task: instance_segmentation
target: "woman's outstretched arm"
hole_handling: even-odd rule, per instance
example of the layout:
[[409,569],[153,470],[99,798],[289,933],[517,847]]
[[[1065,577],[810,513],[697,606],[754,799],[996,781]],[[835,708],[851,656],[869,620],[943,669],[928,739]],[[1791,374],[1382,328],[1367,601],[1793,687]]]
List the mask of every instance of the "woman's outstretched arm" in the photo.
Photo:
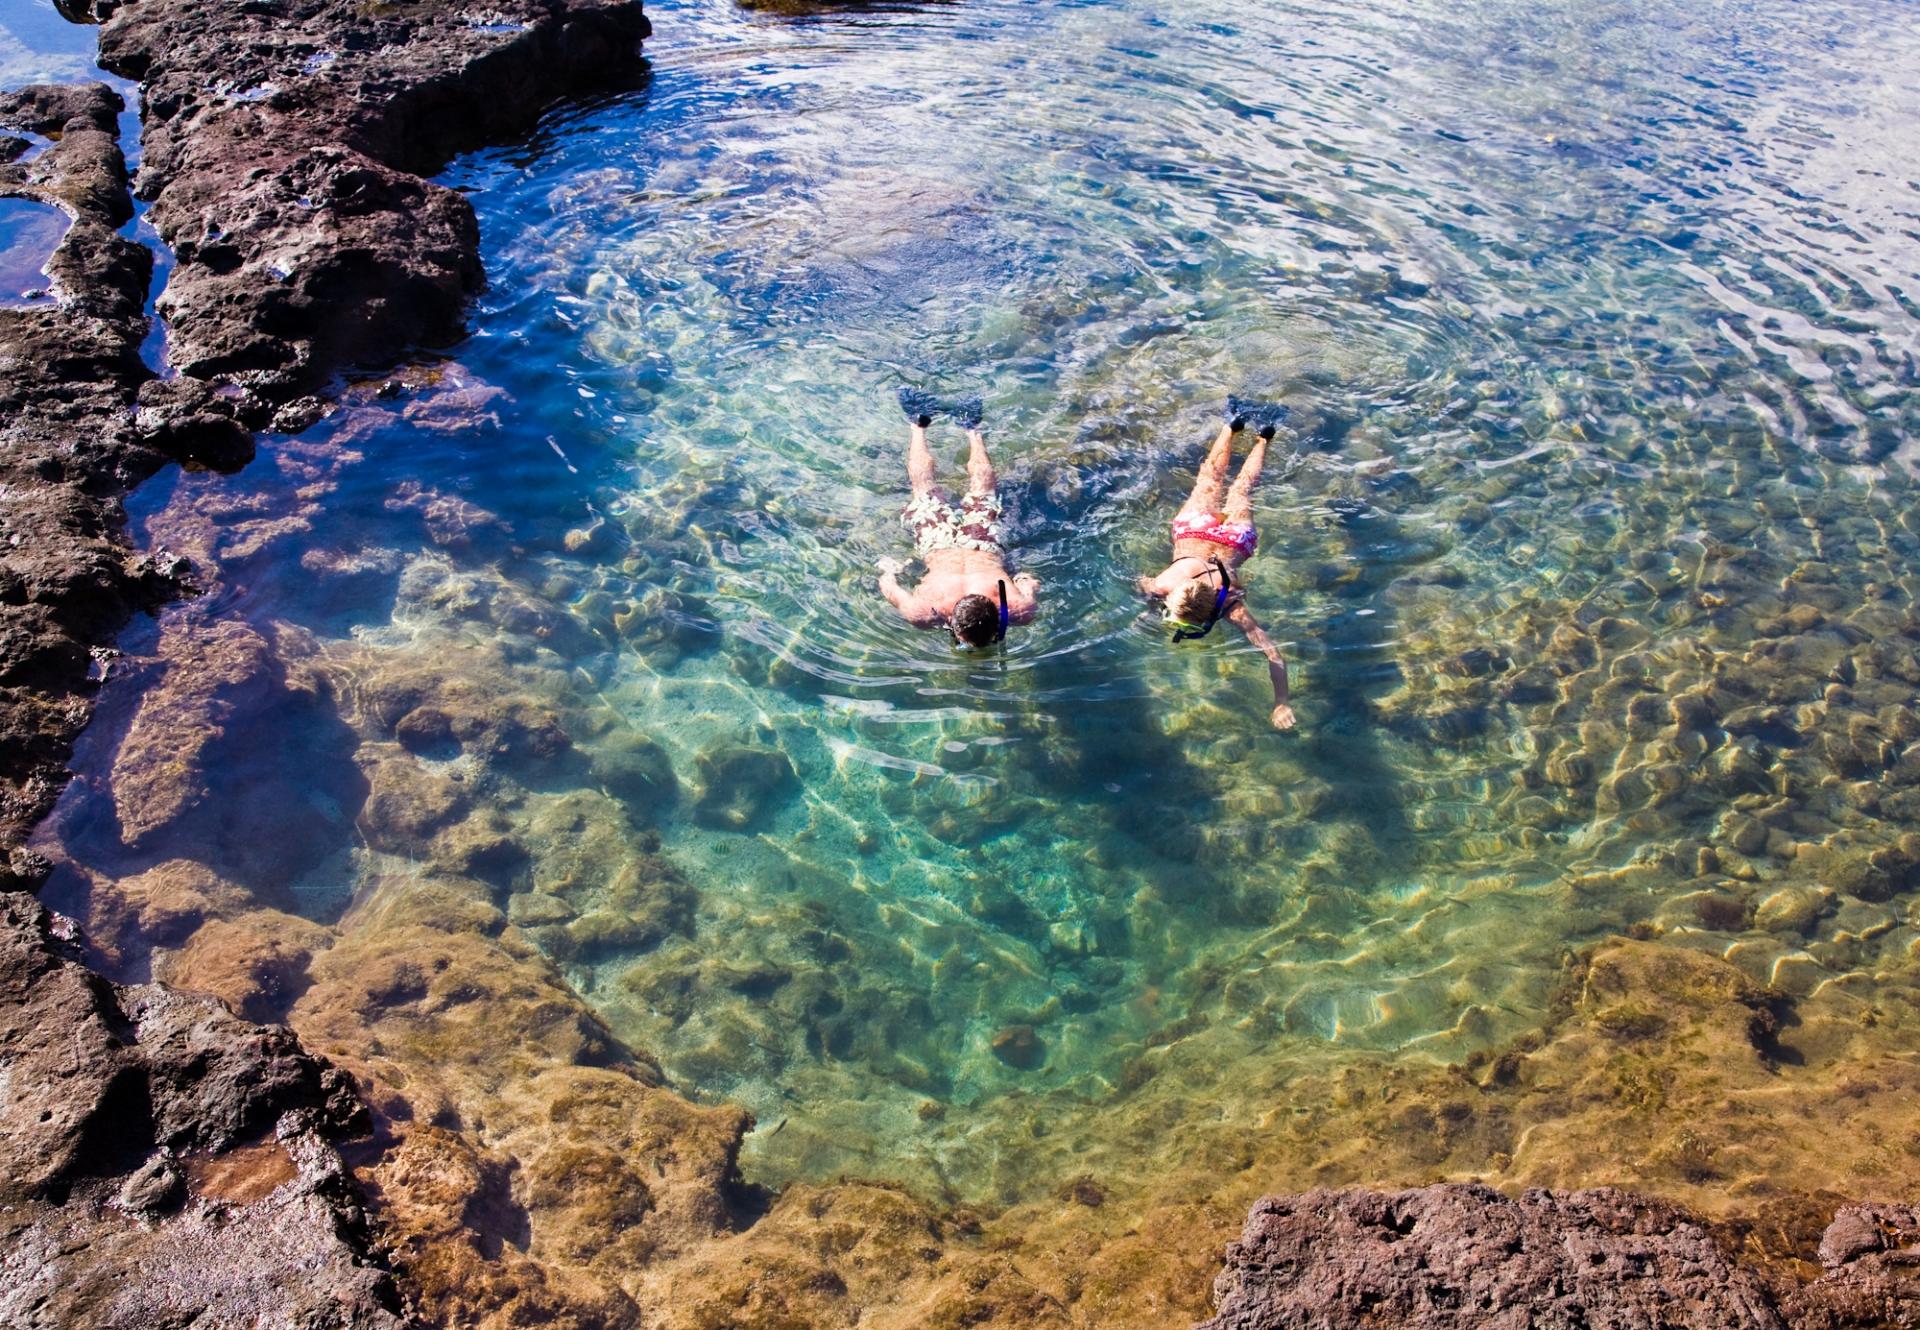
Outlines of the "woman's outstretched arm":
[[1241,599],[1230,608],[1228,617],[1267,660],[1275,704],[1269,719],[1276,730],[1285,731],[1293,729],[1297,720],[1289,703],[1289,683],[1287,665],[1283,657]]

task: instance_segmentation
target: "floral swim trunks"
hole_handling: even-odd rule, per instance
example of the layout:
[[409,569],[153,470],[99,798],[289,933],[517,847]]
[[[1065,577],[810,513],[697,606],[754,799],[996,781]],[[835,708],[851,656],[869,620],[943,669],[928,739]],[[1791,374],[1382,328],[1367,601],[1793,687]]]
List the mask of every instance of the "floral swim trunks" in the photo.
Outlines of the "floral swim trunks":
[[916,494],[901,514],[903,522],[914,534],[916,554],[923,559],[930,551],[952,549],[999,553],[1002,534],[1000,503],[996,493],[968,491],[956,506],[948,492],[937,486],[930,490]]

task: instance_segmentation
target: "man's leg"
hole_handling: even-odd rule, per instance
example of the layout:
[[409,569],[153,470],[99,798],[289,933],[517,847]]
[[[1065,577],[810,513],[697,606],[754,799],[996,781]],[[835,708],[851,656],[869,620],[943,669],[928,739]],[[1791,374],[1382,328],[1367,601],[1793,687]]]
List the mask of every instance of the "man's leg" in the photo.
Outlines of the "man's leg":
[[968,428],[969,452],[967,492],[959,504],[958,535],[964,547],[998,553],[1002,542],[1001,507],[997,492],[997,475],[987,452],[983,432],[975,425]]
[[910,424],[910,440],[907,463],[911,488],[915,496],[932,492],[936,488],[934,464],[928,445],[926,427],[916,421]]
[[1252,521],[1252,496],[1263,467],[1269,440],[1264,434],[1256,440],[1226,498],[1222,514],[1225,521],[1237,523]]
[[1192,491],[1180,514],[1209,514],[1219,511],[1220,496],[1231,454],[1231,442],[1234,432],[1231,425],[1223,424],[1207,456],[1201,465]]
[[995,470],[986,450],[984,435],[979,428],[968,429],[970,451],[968,465],[968,494],[992,495],[996,492],[997,480]]

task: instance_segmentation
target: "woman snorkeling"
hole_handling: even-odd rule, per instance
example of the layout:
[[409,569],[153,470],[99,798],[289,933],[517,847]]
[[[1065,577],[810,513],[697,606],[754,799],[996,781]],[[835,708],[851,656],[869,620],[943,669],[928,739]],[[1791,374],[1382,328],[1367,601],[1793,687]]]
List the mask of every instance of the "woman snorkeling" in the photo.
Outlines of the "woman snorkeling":
[[[1293,730],[1297,720],[1289,702],[1287,662],[1246,607],[1243,591],[1234,578],[1237,571],[1255,552],[1258,536],[1252,520],[1252,495],[1284,408],[1228,398],[1227,418],[1200,468],[1192,492],[1172,523],[1172,561],[1156,576],[1138,579],[1137,589],[1148,598],[1162,600],[1176,642],[1206,636],[1222,617],[1232,622],[1267,659],[1274,698],[1270,721],[1277,731]],[[1236,478],[1222,499],[1233,436],[1251,421],[1257,425],[1257,438]]]

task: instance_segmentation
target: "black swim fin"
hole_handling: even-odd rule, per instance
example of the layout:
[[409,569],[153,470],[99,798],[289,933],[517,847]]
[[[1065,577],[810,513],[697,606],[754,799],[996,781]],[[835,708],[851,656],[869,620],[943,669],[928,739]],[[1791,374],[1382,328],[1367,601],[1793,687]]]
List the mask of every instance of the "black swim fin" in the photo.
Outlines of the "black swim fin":
[[980,429],[984,416],[983,400],[978,395],[944,400],[941,405],[957,424],[968,430]]
[[1270,440],[1290,414],[1288,408],[1283,404],[1229,395],[1224,415],[1231,428],[1237,430],[1251,426],[1262,438]]
[[932,423],[932,417],[943,409],[941,402],[930,393],[904,386],[898,390],[898,403],[909,421],[924,428]]

